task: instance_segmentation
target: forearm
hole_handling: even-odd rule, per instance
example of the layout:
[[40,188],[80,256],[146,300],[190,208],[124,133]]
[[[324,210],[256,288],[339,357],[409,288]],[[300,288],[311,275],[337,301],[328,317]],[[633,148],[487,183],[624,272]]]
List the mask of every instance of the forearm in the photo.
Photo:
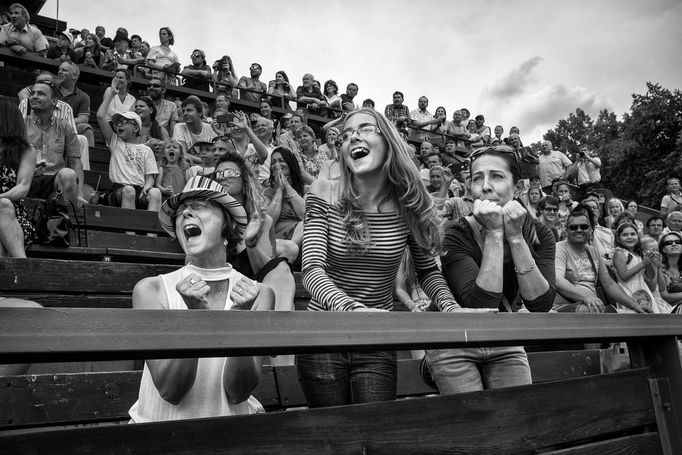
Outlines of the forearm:
[[84,174],[83,169],[82,162],[79,158],[69,160],[69,167],[75,171],[78,180],[77,187],[77,196],[82,198],[83,194]]
[[529,248],[522,236],[515,238],[509,239],[508,242],[514,265],[520,293],[524,300],[534,300],[547,292],[550,287],[547,281],[537,266]]
[[303,197],[296,192],[293,188],[290,187],[285,189],[286,193],[284,194],[284,198],[289,201],[297,216],[302,220],[304,219],[305,215],[305,201]]
[[476,282],[479,288],[488,291],[501,293],[503,290],[503,262],[501,259],[504,254],[504,245],[503,247],[504,233],[501,229],[493,231],[486,231],[484,240],[482,260]]
[[586,291],[576,286],[565,278],[566,277],[558,276],[556,278],[556,286],[557,290],[564,298],[580,302],[584,302],[587,297],[585,293]]
[[227,398],[231,404],[237,404],[247,400],[260,381],[262,357],[247,356],[245,357],[232,357],[226,358],[223,374],[223,388]]
[[278,188],[275,192],[268,206],[267,211],[268,215],[272,218],[274,224],[278,221],[281,211],[281,206],[283,198],[282,189]]
[[174,405],[178,405],[191,389],[195,381],[198,364],[198,358],[188,358],[184,359],[170,359],[146,360],[147,367],[150,371],[153,381],[159,393],[164,400]]
[[245,131],[249,138],[255,149],[260,163],[264,163],[267,159],[268,155],[268,151],[266,147],[258,137],[254,133],[251,128],[246,128]]
[[26,197],[28,193],[30,187],[30,183],[22,182],[11,188],[7,191],[3,193],[0,193],[0,198],[4,198],[13,201],[18,201]]

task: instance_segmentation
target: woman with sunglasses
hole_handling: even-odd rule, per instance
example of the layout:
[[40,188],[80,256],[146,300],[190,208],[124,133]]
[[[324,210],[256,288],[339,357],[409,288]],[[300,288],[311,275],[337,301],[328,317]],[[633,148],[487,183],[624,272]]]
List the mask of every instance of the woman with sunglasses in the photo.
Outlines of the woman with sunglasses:
[[680,257],[682,254],[682,236],[678,232],[672,231],[662,236],[659,245],[659,251],[662,256],[660,271],[658,275],[658,283],[661,297],[670,305],[674,307],[672,312],[679,312],[682,307],[682,283]]
[[[517,312],[522,305],[531,312],[546,312],[551,308],[555,295],[555,277],[554,273],[555,239],[550,229],[532,218],[522,204],[516,200],[522,190],[521,171],[518,154],[510,146],[492,146],[478,149],[471,154],[471,193],[474,200],[473,215],[462,218],[446,227],[444,239],[443,274],[454,296],[463,307],[506,312]],[[426,361],[441,394],[448,394],[487,389],[493,389],[532,383],[526,352],[522,346],[488,348],[484,351],[478,348],[446,349],[427,350]]]
[[211,67],[207,64],[204,51],[195,48],[191,55],[191,64],[184,67],[184,68],[181,74],[185,76],[183,84],[184,87],[209,92],[209,82],[212,78],[212,74]]
[[[411,159],[410,152],[393,125],[381,114],[371,109],[365,108],[347,114],[341,130],[340,165],[342,178],[337,182],[319,179],[314,182],[307,197],[302,271],[304,285],[312,296],[308,311],[389,311],[393,305],[393,291],[399,266],[406,247],[410,249],[420,283],[426,294],[444,310],[458,308],[437,267],[434,255],[441,247],[441,221]],[[395,351],[307,354],[296,357],[300,381],[310,408],[396,399],[397,360]]]

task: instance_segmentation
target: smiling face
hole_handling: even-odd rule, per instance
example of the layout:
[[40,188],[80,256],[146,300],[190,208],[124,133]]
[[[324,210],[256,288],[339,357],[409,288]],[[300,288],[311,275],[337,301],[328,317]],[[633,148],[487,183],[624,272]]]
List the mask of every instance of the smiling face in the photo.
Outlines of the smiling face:
[[215,251],[225,250],[222,233],[224,224],[229,221],[221,207],[209,201],[193,199],[184,201],[177,207],[175,222],[175,233],[180,244],[188,258],[198,258],[215,254]]
[[346,136],[350,135],[343,143],[341,149],[345,163],[351,173],[357,176],[367,176],[379,173],[387,159],[388,153],[388,144],[378,128],[376,120],[373,116],[366,113],[358,113],[348,118],[344,126],[342,136]]
[[472,179],[471,188],[472,197],[476,199],[496,201],[499,205],[503,206],[514,198],[515,186],[513,181],[513,177],[508,164],[502,157],[490,154],[486,154],[474,160],[471,166],[471,175]]
[[115,73],[116,85],[117,90],[126,92],[127,88],[127,84],[128,80],[127,75],[125,71],[118,71]]
[[590,237],[591,229],[588,218],[582,215],[580,216],[574,216],[567,219],[567,240],[569,244],[576,246],[582,246],[586,244]]
[[261,116],[266,118],[270,118],[272,112],[272,108],[271,107],[268,103],[262,102],[260,105],[260,110]]
[[666,235],[660,239],[661,250],[666,256],[675,255],[679,255],[682,251],[682,241],[678,235]]
[[668,185],[668,191],[671,193],[677,194],[680,190],[680,182],[678,179],[674,178],[669,180]]
[[56,100],[53,96],[53,92],[50,86],[43,83],[36,82],[34,85],[30,94],[29,101],[31,108],[36,111],[41,112],[51,109],[56,105]]
[[216,169],[216,173],[222,172],[221,177],[218,181],[227,191],[232,196],[241,199],[243,196],[243,183],[241,175],[241,169],[237,163],[229,161],[219,163]]
[[608,210],[611,216],[614,217],[616,216],[621,212],[621,208],[620,204],[616,201],[611,201],[608,206]]
[[435,188],[440,188],[443,182],[443,171],[440,169],[431,169],[430,174],[430,182],[432,187]]
[[632,250],[636,246],[639,241],[639,238],[637,232],[634,228],[630,227],[626,227],[621,230],[621,232],[618,237],[620,243],[625,249]]
[[500,126],[496,126],[494,130],[494,133],[496,137],[501,137],[503,133],[503,128]]
[[553,224],[557,219],[558,211],[558,207],[555,205],[551,204],[547,204],[543,210],[542,212],[542,216],[546,223]]
[[201,121],[201,115],[193,104],[186,104],[182,109],[183,118],[185,122],[189,124],[196,123]]
[[444,108],[440,107],[436,109],[435,116],[435,117],[440,118],[445,118],[446,116],[446,112]]
[[310,134],[306,132],[302,132],[299,136],[298,140],[299,144],[303,150],[307,150],[311,148],[312,148],[314,139],[313,138]]

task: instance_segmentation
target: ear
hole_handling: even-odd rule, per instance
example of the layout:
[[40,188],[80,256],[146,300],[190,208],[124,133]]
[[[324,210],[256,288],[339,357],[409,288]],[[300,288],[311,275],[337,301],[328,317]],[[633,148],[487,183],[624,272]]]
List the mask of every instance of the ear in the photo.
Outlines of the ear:
[[522,194],[524,187],[523,179],[521,179],[515,184],[514,189],[514,197],[515,199],[519,197]]

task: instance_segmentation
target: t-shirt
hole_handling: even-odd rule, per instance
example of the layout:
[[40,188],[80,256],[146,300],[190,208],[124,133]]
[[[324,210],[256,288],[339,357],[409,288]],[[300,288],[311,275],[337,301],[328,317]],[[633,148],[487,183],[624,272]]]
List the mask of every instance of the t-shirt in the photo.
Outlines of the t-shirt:
[[569,158],[561,152],[553,150],[548,154],[541,153],[539,157],[539,163],[538,167],[541,186],[544,187],[551,185],[552,181],[563,176],[567,167],[572,164]]
[[158,174],[158,168],[152,149],[143,144],[137,144],[125,142],[114,134],[111,138],[111,142],[107,144],[111,152],[111,156],[109,168],[109,177],[112,182],[125,185],[131,185],[144,186],[146,175],[151,175]]
[[212,142],[212,139],[217,136],[209,124],[201,123],[202,128],[201,132],[195,135],[195,134],[191,132],[187,124],[183,123],[179,123],[175,125],[172,138],[178,141],[188,153],[199,157],[199,153],[195,151],[193,146],[197,142]]
[[[597,277],[596,262],[599,256],[595,248],[590,245],[585,245],[586,251],[581,253],[571,246],[564,240],[556,244],[556,251],[555,272],[557,277],[564,277],[574,285],[590,291],[592,295],[596,296],[596,283]],[[588,250],[592,259],[588,255]]]
[[75,87],[73,92],[69,94],[61,96],[62,101],[66,102],[71,107],[74,117],[77,117],[82,114],[90,115],[90,99],[88,95],[83,91]]
[[258,102],[263,98],[263,96],[267,91],[267,86],[264,82],[255,80],[246,76],[242,76],[238,82],[238,86],[248,88],[246,89],[260,91],[261,93],[256,93],[244,90],[240,90],[240,99],[249,101]]

